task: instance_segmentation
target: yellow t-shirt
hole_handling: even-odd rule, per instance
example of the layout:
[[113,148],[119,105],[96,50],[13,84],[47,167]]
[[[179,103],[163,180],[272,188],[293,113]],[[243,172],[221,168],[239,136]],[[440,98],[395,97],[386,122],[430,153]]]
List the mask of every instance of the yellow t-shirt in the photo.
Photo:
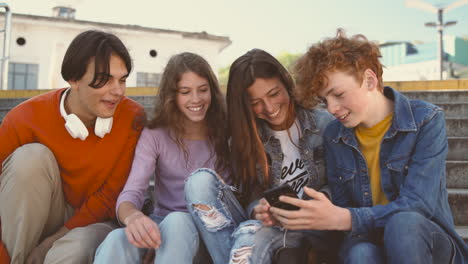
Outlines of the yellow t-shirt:
[[381,186],[380,149],[382,140],[386,132],[389,128],[394,114],[392,113],[373,127],[369,128],[358,126],[355,130],[356,137],[360,145],[360,149],[366,161],[368,169],[370,180],[372,196],[373,205],[385,205],[389,202],[384,193]]

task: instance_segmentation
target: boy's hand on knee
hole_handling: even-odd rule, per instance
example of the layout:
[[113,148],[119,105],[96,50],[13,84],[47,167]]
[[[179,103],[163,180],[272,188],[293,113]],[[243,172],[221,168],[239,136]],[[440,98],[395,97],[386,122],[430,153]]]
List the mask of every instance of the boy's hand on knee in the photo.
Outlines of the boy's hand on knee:
[[26,261],[26,264],[40,264],[44,263],[44,261],[45,257],[52,246],[53,243],[47,243],[44,239],[44,241],[34,248],[30,253]]
[[139,211],[138,211],[125,218],[124,223],[126,226],[125,231],[128,241],[133,245],[139,248],[159,248],[161,241],[160,232],[158,227],[156,223],[150,218]]

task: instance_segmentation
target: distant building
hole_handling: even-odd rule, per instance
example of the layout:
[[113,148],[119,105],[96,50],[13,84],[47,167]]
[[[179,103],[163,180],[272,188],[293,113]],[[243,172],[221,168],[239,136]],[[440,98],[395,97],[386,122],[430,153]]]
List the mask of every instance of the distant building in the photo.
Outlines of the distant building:
[[[127,81],[127,86],[131,87],[138,86],[154,87],[159,86],[161,74],[168,60],[172,55],[186,51],[194,52],[203,56],[217,73],[216,63],[219,53],[232,43],[228,37],[211,35],[205,32],[187,32],[145,27],[134,25],[126,25],[79,20],[75,19],[75,9],[65,6],[58,6],[53,9],[54,16],[49,17],[32,15],[18,14],[12,14],[10,57],[8,89],[18,90],[23,89],[47,89],[64,87],[68,85],[62,78],[60,74],[62,60],[66,50],[73,38],[81,32],[91,29],[95,29],[113,33],[122,39],[124,43],[128,48],[133,59],[133,70]],[[4,19],[4,13],[0,13],[0,26],[3,27]]]
[[[438,80],[439,78],[437,54],[438,50],[436,42],[418,44],[414,44],[409,42],[389,42],[380,44],[380,50],[382,54],[382,63],[385,65],[383,78],[387,81],[433,80]],[[444,37],[444,70],[443,75],[445,79],[461,78],[460,74],[464,73],[468,65],[468,41],[462,38],[446,35]]]

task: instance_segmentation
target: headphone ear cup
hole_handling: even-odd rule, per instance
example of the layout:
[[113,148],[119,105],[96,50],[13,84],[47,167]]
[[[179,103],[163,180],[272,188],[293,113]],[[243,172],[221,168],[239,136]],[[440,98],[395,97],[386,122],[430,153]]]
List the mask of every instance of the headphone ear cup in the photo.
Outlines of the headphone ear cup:
[[95,133],[98,137],[102,138],[106,135],[104,134],[110,133],[113,123],[113,118],[103,118],[97,117],[95,125]]
[[66,120],[65,127],[70,135],[74,138],[79,138],[84,141],[87,137],[89,134],[88,130],[81,120],[75,114],[71,114],[65,117]]

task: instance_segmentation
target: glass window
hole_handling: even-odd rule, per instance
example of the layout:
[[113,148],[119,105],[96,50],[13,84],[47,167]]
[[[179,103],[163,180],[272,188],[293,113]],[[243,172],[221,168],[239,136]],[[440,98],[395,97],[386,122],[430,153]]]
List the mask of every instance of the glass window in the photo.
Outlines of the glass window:
[[140,87],[158,87],[160,84],[161,74],[159,73],[153,73],[141,72],[137,72],[137,86]]
[[9,63],[9,70],[8,89],[13,90],[31,90],[38,89],[38,64]]
[[72,8],[60,7],[58,11],[58,15],[59,17],[68,18],[74,18],[75,16],[75,10]]

